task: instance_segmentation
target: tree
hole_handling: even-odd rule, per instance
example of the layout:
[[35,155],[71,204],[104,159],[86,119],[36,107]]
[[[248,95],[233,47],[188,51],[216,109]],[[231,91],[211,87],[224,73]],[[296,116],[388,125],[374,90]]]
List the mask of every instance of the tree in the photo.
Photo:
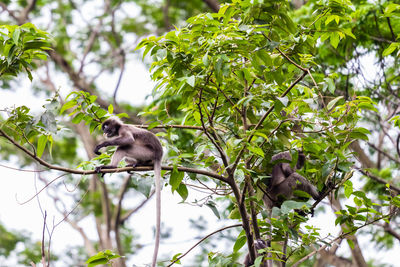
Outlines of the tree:
[[[144,56],[152,56],[152,78],[158,82],[155,90],[156,100],[140,114],[150,122],[147,127],[164,129],[158,133],[167,149],[166,163],[163,167],[169,186],[186,200],[193,185],[209,191],[208,205],[218,216],[240,221],[243,229],[236,238],[232,254],[225,255],[208,250],[209,266],[239,265],[238,252],[247,243],[245,250],[257,267],[261,262],[297,266],[307,261],[307,265],[368,266],[356,235],[365,230],[379,246],[387,248],[398,238],[397,209],[400,205],[396,180],[391,178],[398,163],[399,152],[385,147],[398,147],[399,138],[391,137],[399,121],[397,109],[398,58],[391,55],[399,54],[397,38],[400,29],[397,22],[400,5],[387,1],[371,4],[361,1],[350,2],[345,0],[313,1],[295,9],[287,1],[257,2],[242,0],[220,6],[218,13],[205,13],[189,18],[186,25],[159,37],[149,37],[140,42],[137,49],[143,49]],[[87,79],[83,71],[91,50],[94,62],[109,70],[120,67],[120,78],[124,70],[126,54],[122,41],[124,29],[118,30],[116,13],[123,4],[106,3],[104,13],[111,13],[110,31],[100,31],[106,20],[100,18],[94,30],[86,32],[87,46],[80,50],[81,60],[72,59],[75,53],[63,48],[63,37],[55,37],[56,45],[50,53],[51,59],[70,77],[72,84],[79,89],[60,99],[58,94],[50,99],[45,112],[35,120],[27,107],[15,108],[1,126],[1,139],[46,168],[72,174],[92,175],[94,164],[108,161],[107,154],[79,164],[79,169],[67,168],[71,163],[66,156],[77,155],[64,143],[77,144],[66,135],[58,137],[62,131],[56,119],[66,119],[65,115],[57,115],[57,102],[62,103],[61,114],[68,113],[74,129],[81,137],[89,158],[93,158],[94,139],[90,136],[104,119],[114,112],[122,117],[129,113],[131,122],[139,122],[131,108],[115,103],[120,79],[113,93],[114,106],[95,94],[96,84]],[[123,223],[135,210],[124,210],[122,203],[126,193],[134,188],[150,196],[151,190],[136,173],[133,179],[126,175],[114,190],[95,175],[79,184],[76,196],[78,207],[61,206],[60,212],[65,215],[65,220],[79,231],[78,219],[95,213],[97,230],[100,238],[97,246],[82,233],[88,254],[116,247],[119,255],[133,254],[130,236],[121,234]],[[291,150],[294,165],[301,149],[307,157],[305,168],[298,172],[317,186],[325,198],[312,202],[289,200],[269,211],[261,201],[268,193],[268,183],[272,167],[271,158],[275,153]],[[317,213],[325,201],[329,201],[342,231],[338,236],[325,238],[308,222],[313,210]],[[371,56],[379,63],[376,76],[365,77],[362,61]],[[352,255],[351,260],[336,254],[342,240],[347,240]],[[260,257],[254,249],[254,239],[263,239],[271,242]],[[97,38],[101,34],[111,50],[103,50]],[[49,76],[40,80],[51,89],[56,89]],[[51,158],[51,147],[59,147],[59,153]],[[58,12],[71,12],[72,2]],[[178,254],[170,257],[171,264],[183,257]],[[133,169],[125,167],[106,172],[122,172]],[[377,164],[370,159],[371,152],[378,155]],[[354,182],[358,179],[356,173],[362,173],[361,186]],[[100,259],[111,257],[109,252],[101,252]],[[375,136],[379,136],[377,144],[368,141]],[[118,258],[118,265],[125,266],[124,258]],[[19,18],[7,8],[3,7],[12,17]],[[139,167],[132,170],[145,171],[151,168]],[[362,143],[367,144],[371,149],[363,150]],[[62,200],[53,195],[56,204]],[[107,61],[108,56],[120,59]],[[68,33],[64,28],[56,33]],[[73,62],[81,68],[75,71]],[[221,211],[222,202],[228,207]],[[147,7],[144,14],[154,9]],[[168,18],[164,13],[165,26]],[[78,214],[69,214],[74,209]],[[214,201],[217,195],[223,196]]]

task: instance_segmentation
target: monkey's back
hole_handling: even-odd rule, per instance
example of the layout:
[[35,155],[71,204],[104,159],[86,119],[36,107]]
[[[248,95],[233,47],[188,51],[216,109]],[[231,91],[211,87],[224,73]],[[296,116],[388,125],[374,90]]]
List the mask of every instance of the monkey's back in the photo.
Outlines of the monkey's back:
[[155,160],[160,160],[162,159],[163,151],[162,146],[157,136],[153,133],[147,130],[138,128],[134,126],[130,125],[125,126],[129,127],[130,131],[135,139],[139,141],[144,145],[148,147],[153,151],[154,151]]

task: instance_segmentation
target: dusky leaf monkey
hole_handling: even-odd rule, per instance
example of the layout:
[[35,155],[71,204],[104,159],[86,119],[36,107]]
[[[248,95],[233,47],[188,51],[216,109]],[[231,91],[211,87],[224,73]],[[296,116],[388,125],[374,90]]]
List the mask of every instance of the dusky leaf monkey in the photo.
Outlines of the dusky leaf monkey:
[[[256,251],[256,258],[264,254],[266,252],[260,253],[259,250],[265,249],[267,248],[267,244],[264,240],[260,239],[256,239],[254,243],[254,244]],[[251,262],[249,254],[246,254],[244,262],[244,266],[247,267],[248,267],[254,264],[254,262]],[[260,264],[260,267],[267,267],[267,263],[268,262],[264,261]]]
[[296,170],[300,169],[304,166],[305,160],[305,155],[301,150],[298,154],[298,158],[295,166],[292,168],[290,162],[293,160],[290,151],[285,151],[274,155],[271,159],[272,163],[276,162],[273,167],[271,176],[270,185],[264,197],[264,202],[270,210],[275,206],[280,206],[284,200],[287,200],[293,198],[295,191],[303,191],[310,195],[313,199],[318,200],[320,195],[316,187],[308,180],[296,172]]
[[129,124],[125,124],[117,118],[110,118],[102,123],[102,130],[107,139],[96,146],[94,150],[94,154],[102,154],[98,151],[103,147],[112,146],[118,146],[112,157],[110,165],[97,166],[95,170],[99,173],[103,169],[117,168],[119,162],[124,158],[128,166],[136,166],[153,164],[154,168],[156,199],[156,227],[155,244],[152,262],[152,267],[156,266],[158,252],[160,239],[161,207],[161,162],[163,154],[163,149],[159,140],[154,134],[147,130],[138,128]]

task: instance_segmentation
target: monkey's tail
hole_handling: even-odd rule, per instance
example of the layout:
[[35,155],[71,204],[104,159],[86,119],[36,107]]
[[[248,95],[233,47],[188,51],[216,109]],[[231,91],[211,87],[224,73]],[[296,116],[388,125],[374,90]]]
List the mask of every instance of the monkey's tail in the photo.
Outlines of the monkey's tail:
[[154,163],[155,184],[156,198],[156,226],[155,239],[155,243],[152,262],[152,267],[155,267],[157,263],[157,258],[159,247],[160,239],[161,217],[161,179],[162,181],[161,174],[161,160],[155,160]]

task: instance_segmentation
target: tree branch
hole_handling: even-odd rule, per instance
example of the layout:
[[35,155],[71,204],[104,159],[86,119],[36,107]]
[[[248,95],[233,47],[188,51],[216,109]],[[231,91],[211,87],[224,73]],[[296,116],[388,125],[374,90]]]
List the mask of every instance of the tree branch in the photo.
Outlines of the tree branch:
[[150,193],[149,197],[144,200],[136,207],[132,209],[122,216],[121,217],[119,221],[120,224],[122,224],[127,220],[128,220],[131,215],[132,215],[146,204],[151,198],[154,194],[155,192],[154,190]]
[[166,267],[170,267],[171,266],[179,260],[185,256],[193,249],[209,237],[217,233],[230,228],[239,227],[243,225],[241,224],[234,224],[236,225],[227,226],[217,230],[207,235],[201,239],[193,246],[187,251],[183,254],[177,258],[170,264]]
[[18,23],[20,24],[24,24],[27,20],[28,22],[28,16],[31,11],[35,8],[37,0],[28,0],[28,5],[25,7],[20,16],[18,19]]
[[219,11],[220,5],[218,1],[219,0],[203,0],[212,11],[216,13]]
[[356,169],[364,175],[379,183],[384,184],[384,185],[389,184],[389,188],[392,190],[396,191],[397,194],[400,194],[400,188],[396,186],[393,185],[386,180],[376,176],[367,171],[358,168]]
[[[239,163],[240,160],[247,146],[246,144],[250,142],[253,137],[255,132],[262,124],[269,115],[273,110],[274,109],[274,105],[272,105],[263,116],[252,130],[252,131],[248,137],[246,142],[243,147],[238,154],[234,163],[230,169],[230,171],[234,171]],[[307,75],[307,71],[303,71],[303,74],[299,77],[284,91],[280,97],[283,97],[287,95],[294,86],[298,83]]]
[[[88,175],[93,174],[97,174],[96,170],[80,170],[67,168],[51,164],[34,155],[34,154],[24,147],[15,142],[15,141],[2,130],[0,128],[0,136],[4,137],[8,140],[15,146],[21,150],[41,165],[51,169],[66,172],[73,174]],[[211,172],[204,170],[195,169],[187,167],[178,167],[177,170],[183,172],[199,174],[211,177],[221,181],[227,183],[228,179],[221,175]],[[153,170],[153,166],[148,166],[144,167],[127,167],[111,169],[102,169],[99,173],[117,173],[131,171],[148,171]],[[172,166],[162,166],[162,170],[166,170],[170,171],[174,170]]]

